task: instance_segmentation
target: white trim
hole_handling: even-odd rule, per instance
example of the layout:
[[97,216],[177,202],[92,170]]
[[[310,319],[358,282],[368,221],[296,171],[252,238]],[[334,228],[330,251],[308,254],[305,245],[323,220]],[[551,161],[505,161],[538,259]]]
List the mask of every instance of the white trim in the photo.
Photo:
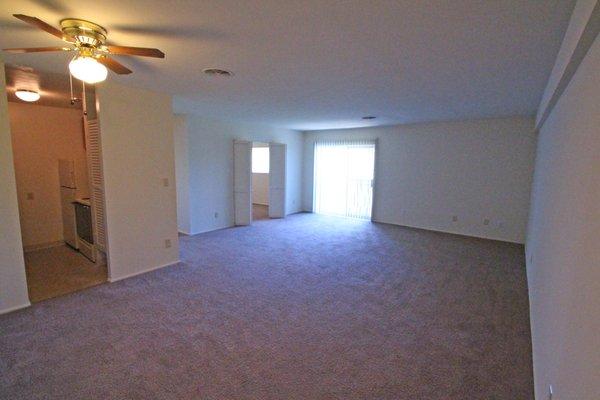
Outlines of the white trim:
[[64,241],[60,240],[61,241],[48,242],[37,244],[25,246],[23,247],[23,251],[26,253],[32,252],[45,249],[56,247],[58,247],[66,244]]
[[110,277],[108,281],[111,283],[117,282],[125,279],[129,278],[149,272],[163,268],[176,265],[177,264],[181,262],[181,260],[176,261],[161,265],[152,267],[144,270],[135,272],[127,275],[116,278],[114,278]]
[[497,241],[522,245],[524,245],[524,242],[498,237],[491,235],[486,236],[479,234],[473,234],[445,229],[426,227],[403,223],[399,223],[383,221],[379,220],[370,220],[374,223],[390,225],[409,228],[441,233],[451,234],[465,237]]
[[15,306],[2,310],[0,310],[0,315],[8,313],[22,309],[26,308],[31,306],[31,303],[29,301],[26,303],[24,303],[20,305]]

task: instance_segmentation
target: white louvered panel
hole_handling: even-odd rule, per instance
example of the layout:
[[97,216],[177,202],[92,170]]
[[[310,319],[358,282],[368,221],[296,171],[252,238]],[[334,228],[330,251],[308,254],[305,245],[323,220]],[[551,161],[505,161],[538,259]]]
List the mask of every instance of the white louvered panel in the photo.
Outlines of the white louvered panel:
[[100,127],[97,119],[87,119],[86,126],[86,136],[87,146],[88,166],[91,186],[90,191],[90,198],[92,207],[94,235],[94,240],[98,249],[106,252],[106,229],[105,206],[102,161]]

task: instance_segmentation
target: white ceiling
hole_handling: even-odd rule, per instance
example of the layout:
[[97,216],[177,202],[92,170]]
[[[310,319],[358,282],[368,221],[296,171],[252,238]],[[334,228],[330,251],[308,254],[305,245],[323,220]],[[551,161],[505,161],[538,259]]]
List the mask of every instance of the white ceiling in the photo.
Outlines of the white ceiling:
[[[303,130],[515,115],[531,115],[535,113],[574,5],[574,0],[454,0],[450,1],[380,0],[290,0],[122,1],[3,0],[0,6],[0,47],[50,46],[59,44],[51,35],[31,28],[11,16],[14,12],[36,16],[58,27],[60,18],[75,17],[91,20],[105,26],[112,44],[157,47],[166,52],[166,59],[116,57],[135,71],[126,77],[111,74],[109,78],[129,85],[167,92],[175,95],[174,105],[177,112],[189,112],[220,119],[246,121]],[[3,55],[6,63],[29,66],[47,72],[65,72],[68,60],[68,54]],[[231,78],[212,78],[200,72],[208,66],[229,69],[236,74]],[[373,122],[360,120],[365,114],[378,116]]]

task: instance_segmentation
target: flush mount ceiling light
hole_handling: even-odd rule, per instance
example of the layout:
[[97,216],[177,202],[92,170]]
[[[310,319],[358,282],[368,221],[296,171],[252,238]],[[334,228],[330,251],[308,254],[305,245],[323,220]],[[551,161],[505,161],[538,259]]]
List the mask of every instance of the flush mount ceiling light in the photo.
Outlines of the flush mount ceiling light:
[[230,77],[234,75],[233,72],[227,70],[215,68],[207,68],[203,70],[204,73],[208,75],[215,76]]
[[40,99],[40,95],[38,92],[31,90],[19,89],[15,91],[15,95],[20,99],[27,102],[34,102]]
[[69,71],[74,77],[87,83],[92,84],[104,81],[106,79],[108,72],[106,67],[99,62],[93,57],[80,54],[74,57],[72,61],[69,64]]
[[133,72],[109,56],[116,54],[160,58],[164,58],[166,54],[155,48],[147,48],[111,45],[107,43],[107,31],[104,27],[89,21],[71,18],[64,19],[60,21],[61,26],[60,30],[35,17],[19,14],[12,14],[18,19],[34,27],[44,31],[62,40],[66,45],[55,47],[21,48],[4,49],[4,51],[15,53],[54,52],[62,51],[75,52],[75,56],[69,64],[69,70],[74,77],[88,83],[96,83],[105,80],[107,76],[107,68],[118,74],[129,74]]
[[361,118],[364,120],[372,120],[377,118],[374,116],[365,116]]

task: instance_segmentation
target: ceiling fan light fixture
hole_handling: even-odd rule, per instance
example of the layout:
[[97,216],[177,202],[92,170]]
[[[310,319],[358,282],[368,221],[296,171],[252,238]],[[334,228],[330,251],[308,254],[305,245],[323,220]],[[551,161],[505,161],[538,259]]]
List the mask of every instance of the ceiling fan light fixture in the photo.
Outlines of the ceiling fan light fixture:
[[34,102],[39,100],[41,95],[37,92],[32,90],[19,89],[15,91],[15,95],[20,99],[27,102]]
[[107,77],[108,72],[106,67],[100,63],[93,57],[78,55],[69,63],[69,68],[70,72],[74,77],[87,83],[92,84],[104,81]]

